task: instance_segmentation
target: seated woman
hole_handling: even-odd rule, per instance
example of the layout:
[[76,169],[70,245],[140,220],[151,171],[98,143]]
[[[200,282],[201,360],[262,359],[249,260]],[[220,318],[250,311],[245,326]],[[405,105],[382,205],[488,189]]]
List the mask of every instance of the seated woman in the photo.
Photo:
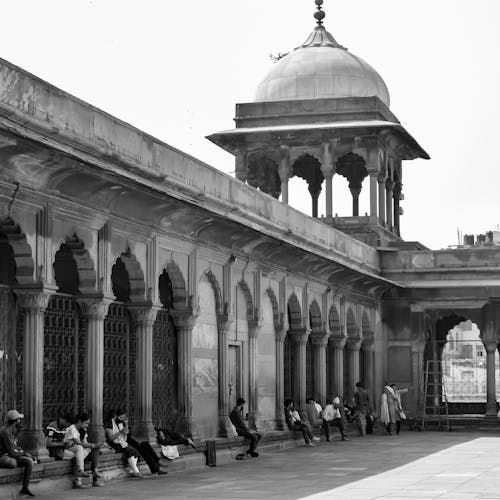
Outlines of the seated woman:
[[287,425],[290,430],[294,430],[301,431],[303,435],[306,445],[312,447],[316,446],[311,442],[314,440],[319,440],[318,438],[314,438],[311,432],[306,424],[302,422],[298,413],[299,412],[294,411],[294,402],[290,399],[284,400],[284,410],[285,418]]

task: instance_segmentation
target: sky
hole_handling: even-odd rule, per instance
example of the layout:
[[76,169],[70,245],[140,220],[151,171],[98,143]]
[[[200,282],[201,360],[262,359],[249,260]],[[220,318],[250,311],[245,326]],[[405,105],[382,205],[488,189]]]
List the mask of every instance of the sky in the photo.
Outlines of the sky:
[[[0,35],[0,57],[31,72],[37,76],[225,172],[234,172],[234,158],[204,138],[214,132],[232,128],[236,102],[251,102],[257,85],[273,65],[268,54],[289,51],[303,43],[314,27],[314,0],[191,0],[187,2],[168,0],[0,0],[3,19]],[[339,42],[373,66],[380,74],[390,90],[392,111],[432,158],[404,163],[401,230],[404,240],[417,240],[435,250],[457,244],[457,228],[464,234],[476,234],[495,229],[500,222],[500,151],[495,147],[500,144],[500,29],[500,0],[324,0],[325,26]],[[334,176],[334,214],[349,215],[352,206],[345,178]],[[289,198],[291,206],[310,214],[312,209],[305,182],[293,178]],[[368,212],[368,189],[364,186],[359,213]],[[324,192],[321,197],[319,212],[324,214]]]

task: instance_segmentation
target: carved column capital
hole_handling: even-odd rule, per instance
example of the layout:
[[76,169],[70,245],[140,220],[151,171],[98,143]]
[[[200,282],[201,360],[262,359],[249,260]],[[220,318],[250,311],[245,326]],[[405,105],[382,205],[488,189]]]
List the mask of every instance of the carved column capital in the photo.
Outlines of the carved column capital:
[[184,311],[178,311],[172,310],[174,311],[170,311],[170,315],[172,318],[175,325],[178,329],[187,331],[192,330],[198,318],[198,314]]
[[331,339],[332,344],[333,342],[333,347],[337,350],[343,350],[345,346],[346,342],[346,337],[340,336],[332,336]]
[[287,332],[287,330],[285,329],[278,329],[280,330],[276,330],[275,337],[277,341],[283,343],[285,339]]
[[156,319],[157,314],[160,308],[159,306],[147,303],[145,304],[131,304],[127,307],[131,315],[132,320],[136,325],[151,326],[153,325]]
[[248,320],[248,334],[250,339],[254,339],[258,338],[259,333],[263,325],[259,325],[258,321],[254,320],[250,320],[249,322]]
[[106,299],[100,295],[96,297],[85,297],[77,299],[77,303],[79,304],[83,316],[88,319],[92,319],[101,321],[104,320],[109,311],[109,307],[112,301],[111,299]]
[[305,345],[307,342],[308,338],[310,334],[310,330],[308,330],[305,328],[301,328],[297,329],[292,329],[288,332],[291,336],[291,337],[297,344],[301,344]]
[[323,347],[321,348],[326,347],[327,344],[329,340],[329,335],[325,332],[315,332],[310,335],[312,343],[314,346]]
[[223,314],[224,315],[218,315],[217,318],[217,323],[218,329],[220,334],[227,334],[228,332],[231,328],[234,322],[234,317],[232,316],[227,315]]
[[349,339],[349,337],[346,342],[346,348],[352,351],[359,351],[361,346],[361,339],[357,338],[353,338]]
[[497,348],[498,344],[497,340],[493,339],[483,339],[482,342],[488,354],[494,354]]
[[18,289],[14,290],[18,303],[22,309],[28,310],[30,311],[43,313],[48,306],[50,298],[56,291],[41,288],[39,289]]

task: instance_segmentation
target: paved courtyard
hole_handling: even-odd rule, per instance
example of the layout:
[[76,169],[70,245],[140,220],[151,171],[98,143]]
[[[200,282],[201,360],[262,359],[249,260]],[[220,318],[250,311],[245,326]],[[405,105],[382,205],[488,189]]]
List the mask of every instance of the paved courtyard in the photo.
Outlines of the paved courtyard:
[[365,439],[354,438],[348,442],[321,442],[317,448],[300,448],[264,453],[258,458],[202,470],[178,473],[162,477],[149,477],[141,481],[133,479],[111,482],[105,488],[37,495],[39,499],[61,500],[71,498],[76,500],[133,499],[149,500],[170,499],[328,499],[443,499],[500,499],[500,436],[489,434],[430,432],[406,432],[398,436],[370,436]]

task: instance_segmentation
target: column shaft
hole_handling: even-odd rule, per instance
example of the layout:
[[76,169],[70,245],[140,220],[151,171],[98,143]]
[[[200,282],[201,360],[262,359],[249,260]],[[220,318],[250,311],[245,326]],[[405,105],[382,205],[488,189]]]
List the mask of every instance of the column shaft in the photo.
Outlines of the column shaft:
[[85,375],[85,382],[86,406],[90,413],[91,417],[91,423],[89,429],[89,440],[92,442],[101,443],[105,442],[105,435],[103,423],[103,390],[104,368],[104,320],[107,314],[111,302],[100,298],[86,298],[78,300],[83,315],[87,321],[86,339],[87,345]]
[[486,366],[487,384],[487,392],[486,415],[491,416],[497,416],[496,386],[495,375],[495,354],[497,345],[496,341],[483,341],[487,354]]
[[377,217],[377,197],[378,185],[377,178],[376,174],[374,175],[370,175],[370,216],[375,217]]
[[370,401],[370,406],[375,409],[374,379],[375,375],[374,368],[374,357],[375,353],[373,344],[365,344],[365,370],[364,368],[365,376],[365,387],[369,395]]
[[257,346],[258,326],[254,325],[249,322],[249,396],[248,409],[249,407],[248,416],[249,424],[250,428],[258,429],[258,407],[257,392],[258,394],[257,385],[257,363],[258,359]]
[[336,397],[337,396],[342,397],[344,393],[344,349],[346,340],[342,338],[343,339],[335,339],[333,343],[334,365],[334,387],[333,396]]
[[393,189],[394,183],[391,181],[387,181],[386,184],[386,213],[387,223],[388,229],[391,229],[393,224],[393,208],[392,204],[393,200]]
[[306,358],[307,360],[306,351],[306,347],[309,331],[302,329],[300,330],[291,330],[289,331],[295,343],[295,361],[294,394],[297,399],[296,404],[296,408],[303,419],[307,420],[306,411]]
[[327,218],[331,218],[333,213],[333,191],[332,187],[333,175],[329,175],[325,176],[325,188],[326,204],[325,208],[326,216]]
[[229,415],[228,370],[228,331],[232,322],[226,318],[220,319],[219,317],[218,322],[219,335],[218,344],[219,381],[219,435],[222,437],[231,437],[235,436],[235,431],[229,419]]
[[313,344],[314,380],[314,395],[315,401],[319,403],[324,407],[326,404],[326,347],[328,340],[328,336],[322,335],[317,337],[313,336],[312,340]]
[[354,386],[359,380],[360,373],[359,366],[359,353],[361,341],[357,340],[355,341],[349,341],[347,345],[348,350],[349,362],[349,384],[348,390],[349,398],[353,396],[354,390]]
[[276,404],[275,412],[276,430],[284,430],[283,416],[284,400],[284,339],[286,334],[286,330],[276,331],[275,345],[276,347],[276,389],[275,400]]
[[20,441],[23,448],[41,461],[48,459],[48,452],[45,445],[45,437],[43,429],[43,379],[44,357],[44,314],[50,299],[50,292],[41,289],[37,290],[20,290],[16,291],[18,303],[25,311],[23,359],[23,395],[24,407],[21,412],[25,414],[24,429],[20,437]]
[[176,425],[176,431],[181,433],[190,434],[194,433],[193,425],[192,410],[192,331],[196,320],[196,316],[190,315],[173,315],[174,321],[177,327],[178,336],[178,415]]
[[385,186],[385,180],[380,181],[380,179],[378,185],[379,195],[378,193],[379,199],[379,217],[381,221],[385,224],[386,220],[386,201],[385,197],[386,193]]
[[153,343],[153,326],[159,309],[149,304],[144,305],[134,305],[129,307],[136,330],[136,344],[137,348],[136,361],[136,393],[137,421],[134,427],[133,432],[134,438],[140,441],[156,442],[156,436],[152,420],[152,377]]

